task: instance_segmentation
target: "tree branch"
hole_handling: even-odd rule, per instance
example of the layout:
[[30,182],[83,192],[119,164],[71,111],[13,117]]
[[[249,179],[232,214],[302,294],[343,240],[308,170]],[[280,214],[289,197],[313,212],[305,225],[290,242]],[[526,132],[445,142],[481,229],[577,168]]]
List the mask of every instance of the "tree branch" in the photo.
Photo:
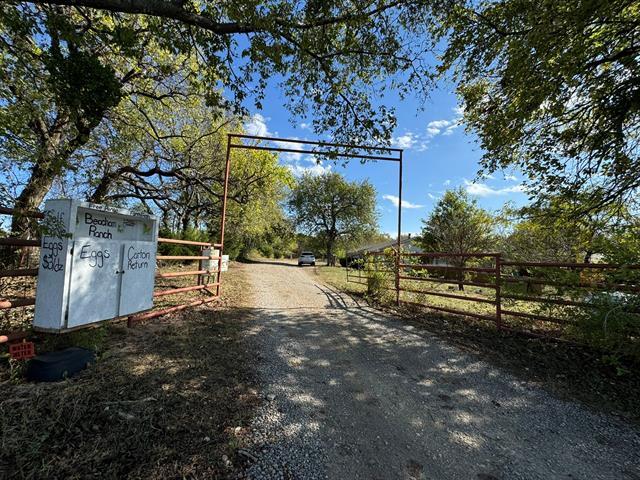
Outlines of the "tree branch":
[[140,14],[176,20],[186,24],[202,28],[219,35],[225,35],[254,32],[258,30],[251,26],[233,22],[222,23],[214,21],[212,18],[188,11],[183,8],[182,2],[175,2],[160,0],[31,0],[31,3],[85,7],[116,12],[134,14]]

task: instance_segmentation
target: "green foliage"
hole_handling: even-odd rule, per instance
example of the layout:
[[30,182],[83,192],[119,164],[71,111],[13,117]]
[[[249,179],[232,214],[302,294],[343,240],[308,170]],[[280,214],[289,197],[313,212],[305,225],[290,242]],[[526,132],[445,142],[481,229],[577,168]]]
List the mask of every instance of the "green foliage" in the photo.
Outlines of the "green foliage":
[[[536,205],[528,206],[515,211],[508,207],[503,210],[503,217],[508,217],[508,222],[514,217],[521,219],[514,225],[509,225],[509,230],[502,240],[501,248],[508,258],[513,260],[534,261],[590,262],[602,255],[607,262],[623,264],[640,262],[640,243],[637,239],[637,235],[640,231],[637,216],[632,215],[626,207],[603,206],[596,210],[585,209],[592,196],[588,194],[575,194],[570,200],[559,195],[551,196]],[[577,210],[585,212],[581,215],[576,215]]]
[[[159,236],[165,238],[203,242],[212,242],[214,241],[206,231],[198,230],[194,228],[188,228],[186,231],[177,233],[170,230],[165,227],[160,229]],[[158,243],[158,255],[184,256],[189,255],[199,255],[201,251],[200,246],[187,245],[168,243]]]
[[501,0],[492,2],[454,2],[447,4],[433,28],[436,38],[447,44],[440,72],[453,72],[464,107],[464,121],[479,137],[483,150],[482,165],[486,173],[514,166],[525,172],[530,182],[530,192],[539,199],[558,194],[570,199],[578,192],[590,189],[598,194],[587,208],[598,208],[601,204],[635,202],[640,181],[640,161],[638,154],[640,99],[637,92],[640,79],[637,38],[640,27],[640,8],[634,0],[600,0],[588,1],[560,0]]
[[[268,250],[271,256],[274,250],[286,251],[292,248],[293,238],[293,229],[285,218],[282,205],[293,183],[293,176],[288,168],[279,164],[275,155],[266,152],[246,151],[235,151],[232,159],[230,201],[228,206],[225,239],[225,250],[233,257],[247,257],[250,251],[269,242]],[[215,231],[219,228],[217,223],[211,225],[211,230]]]
[[580,341],[607,352],[604,359],[613,366],[619,368],[619,373],[624,373],[622,366],[630,361],[640,364],[640,296],[618,293],[600,293],[592,296],[589,301],[595,308],[583,308],[575,315],[576,325],[572,327],[571,332]]
[[420,243],[426,251],[440,252],[467,253],[489,251],[493,245],[496,221],[489,213],[477,206],[477,202],[470,199],[466,192],[462,188],[447,191],[435,206],[428,218],[423,221]]
[[375,189],[368,181],[358,182],[348,182],[339,173],[327,173],[316,176],[307,173],[300,178],[296,186],[290,195],[288,204],[294,216],[297,227],[308,234],[315,235],[322,241],[327,257],[327,262],[331,265],[335,264],[334,251],[337,241],[341,239],[353,241],[376,230],[377,226],[377,219],[375,211]]
[[384,253],[380,254],[367,256],[364,260],[364,266],[367,282],[367,289],[366,294],[369,299],[377,303],[382,304],[390,303],[393,299],[393,292],[391,288],[394,284],[395,276],[393,272],[395,268],[395,257],[392,249],[387,249]]
[[271,244],[267,243],[262,243],[258,248],[258,250],[263,257],[269,258],[273,258],[274,256],[274,252],[273,247]]
[[118,104],[122,96],[121,85],[112,66],[102,64],[98,57],[83,51],[71,50],[66,56],[57,48],[44,57],[44,64],[49,74],[46,80],[57,104],[72,115],[75,122],[85,122],[91,125],[97,125],[102,119],[105,113]]

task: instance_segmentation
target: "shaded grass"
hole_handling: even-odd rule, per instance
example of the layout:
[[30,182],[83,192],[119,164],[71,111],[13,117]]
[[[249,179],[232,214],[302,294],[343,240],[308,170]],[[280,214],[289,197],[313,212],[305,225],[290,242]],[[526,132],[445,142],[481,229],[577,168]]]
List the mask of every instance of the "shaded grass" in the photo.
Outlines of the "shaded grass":
[[228,307],[241,300],[248,290],[242,266],[236,263],[226,275],[222,303],[181,312],[137,325],[129,330],[121,323],[104,326],[105,340],[97,364],[72,379],[50,384],[32,384],[7,381],[0,383],[0,478],[225,478],[232,473],[221,457],[226,454],[233,462],[236,449],[241,446],[252,411],[259,401],[252,372],[251,357],[245,338],[246,320]]

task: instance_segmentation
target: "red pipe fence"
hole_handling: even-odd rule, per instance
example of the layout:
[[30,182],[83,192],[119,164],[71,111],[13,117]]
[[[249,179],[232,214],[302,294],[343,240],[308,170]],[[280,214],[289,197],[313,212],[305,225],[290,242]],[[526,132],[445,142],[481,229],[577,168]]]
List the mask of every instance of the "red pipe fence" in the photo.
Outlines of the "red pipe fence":
[[588,263],[512,261],[503,259],[502,253],[452,253],[448,252],[412,253],[402,252],[398,255],[395,251],[367,253],[358,259],[347,259],[346,269],[347,281],[363,285],[370,289],[380,287],[396,291],[397,304],[479,319],[493,323],[497,329],[564,340],[571,339],[571,329],[579,325],[586,312],[603,307],[602,299],[614,301],[607,308],[633,315],[640,314],[640,265]]

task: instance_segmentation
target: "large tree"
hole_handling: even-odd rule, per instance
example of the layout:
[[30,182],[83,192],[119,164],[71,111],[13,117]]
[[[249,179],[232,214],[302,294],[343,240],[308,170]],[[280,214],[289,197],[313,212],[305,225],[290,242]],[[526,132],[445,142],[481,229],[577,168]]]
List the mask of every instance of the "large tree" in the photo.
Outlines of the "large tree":
[[[108,117],[118,116],[117,107],[144,112],[146,101],[160,102],[197,92],[199,79],[209,70],[196,62],[195,49],[187,45],[171,44],[154,31],[159,27],[143,18],[129,17],[63,7],[40,7],[27,4],[13,5],[5,3],[0,6],[0,158],[5,179],[14,178],[14,183],[4,187],[10,190],[18,209],[27,210],[37,209],[56,181],[64,178],[67,173],[82,176],[82,170],[74,159],[89,143],[95,130]],[[24,219],[16,216],[12,228],[15,234],[28,233]],[[216,93],[209,96],[215,101]]]
[[[503,237],[501,250],[512,260],[531,261],[581,262],[588,263],[603,255],[609,258],[614,251],[618,251],[616,258],[627,258],[626,264],[633,255],[633,244],[625,240],[638,233],[638,217],[627,208],[610,205],[595,209],[585,208],[584,203],[593,201],[594,194],[588,191],[568,199],[561,195],[550,196],[544,202],[515,209],[510,206],[504,207],[502,216],[507,222],[507,231]],[[576,216],[575,211],[585,211],[583,215]]]
[[517,166],[529,177],[532,195],[544,203],[548,197],[560,194],[570,199],[576,192],[589,190],[594,194],[589,202],[581,202],[581,213],[612,203],[622,204],[637,201],[640,184],[640,16],[637,0],[506,0],[479,2],[471,0],[444,2],[440,18],[434,25],[437,37],[446,45],[441,72],[453,72],[464,107],[464,121],[479,137],[484,153],[482,165],[486,172]]
[[377,224],[375,209],[375,199],[376,193],[374,187],[366,181],[360,182],[348,182],[344,177],[337,173],[326,173],[315,176],[307,172],[300,178],[289,199],[289,206],[295,218],[296,225],[307,234],[316,235],[324,244],[328,265],[335,265],[334,249],[338,240],[343,239],[352,240],[376,230]]
[[[464,189],[460,188],[456,190],[448,190],[437,203],[428,218],[423,220],[423,226],[419,242],[426,251],[456,253],[456,254],[486,252],[491,250],[495,237],[494,232],[495,220],[489,213],[478,206],[476,201],[470,198]],[[464,267],[467,261],[467,257],[452,257],[450,261],[457,267]],[[463,291],[463,285],[459,284],[459,289]],[[458,275],[461,280],[463,275]]]

